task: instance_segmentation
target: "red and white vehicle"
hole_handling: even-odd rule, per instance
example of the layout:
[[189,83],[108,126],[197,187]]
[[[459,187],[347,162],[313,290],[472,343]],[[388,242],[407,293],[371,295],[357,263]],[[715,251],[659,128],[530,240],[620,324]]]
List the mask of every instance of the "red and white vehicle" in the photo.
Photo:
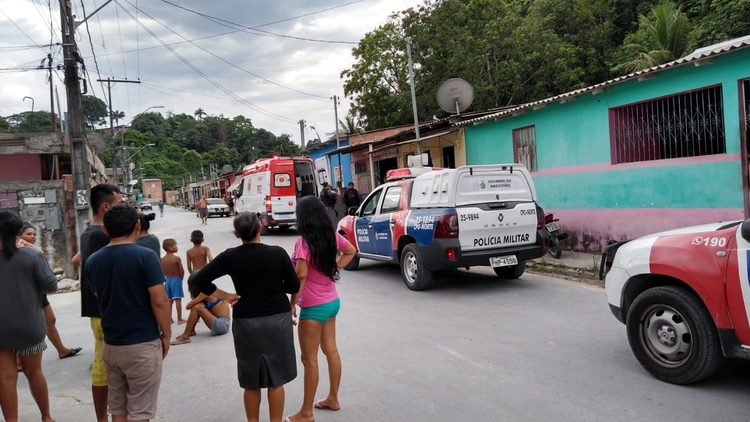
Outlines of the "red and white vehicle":
[[656,377],[670,383],[687,384],[709,377],[719,366],[723,357],[737,357],[750,359],[750,281],[748,262],[750,255],[750,219],[743,222],[709,224],[660,233],[633,240],[614,243],[605,249],[600,270],[600,279],[606,275],[605,289],[610,308],[617,319],[625,324],[631,349],[643,367]]
[[263,225],[263,235],[267,234],[270,228],[284,229],[296,224],[296,207],[298,199],[311,195],[317,195],[321,187],[316,180],[315,173],[315,167],[312,161],[306,157],[275,157],[258,160],[252,164],[246,166],[243,170],[242,180],[235,194],[235,205],[237,212],[253,212],[259,214]]

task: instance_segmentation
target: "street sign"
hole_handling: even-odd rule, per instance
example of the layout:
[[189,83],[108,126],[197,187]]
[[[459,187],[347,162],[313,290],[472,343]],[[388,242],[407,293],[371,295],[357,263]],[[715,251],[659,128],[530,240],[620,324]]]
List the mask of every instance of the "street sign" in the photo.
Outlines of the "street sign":
[[87,190],[77,190],[76,201],[78,207],[85,207],[89,205],[87,195]]

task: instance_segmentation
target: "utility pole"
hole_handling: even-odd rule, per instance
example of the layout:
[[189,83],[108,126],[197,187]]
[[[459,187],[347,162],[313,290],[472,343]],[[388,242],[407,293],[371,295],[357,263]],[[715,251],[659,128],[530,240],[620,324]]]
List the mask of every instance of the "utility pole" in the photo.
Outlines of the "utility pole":
[[54,83],[53,77],[52,70],[53,72],[52,63],[53,61],[51,53],[47,55],[48,63],[49,76],[50,90],[50,100],[51,114],[52,132],[55,133],[56,131],[55,110],[54,103],[54,86],[53,81]]
[[[106,80],[98,79],[97,82],[106,82],[108,89],[108,96],[109,118],[110,126],[111,144],[110,146],[112,158],[113,184],[117,185],[118,181],[117,170],[118,166],[115,165],[116,149],[116,145],[114,129],[114,124],[112,104],[112,97],[111,88],[114,83],[135,83],[140,84],[140,81],[134,81],[125,79],[123,80],[108,78]],[[123,144],[121,146],[123,156],[125,154],[124,141],[123,137]],[[124,163],[126,162],[122,156],[120,161],[124,170]],[[125,180],[125,174],[123,174],[123,183]],[[127,188],[125,185],[123,188]]]
[[[338,110],[337,110],[339,103],[340,105],[339,98],[335,94],[332,98],[334,103],[335,121],[335,131],[337,150],[340,149],[339,123],[338,114]],[[342,182],[336,173],[336,169],[334,167],[333,171],[336,178],[336,183],[337,187],[342,187]],[[341,168],[341,155],[339,152],[337,155],[337,167]],[[343,174],[343,168],[342,170],[342,176]]]
[[305,136],[304,132],[305,124],[306,123],[305,120],[298,121],[298,122],[300,126],[301,138],[301,149],[304,149],[305,147]]
[[410,79],[411,92],[413,109],[414,119],[415,132],[415,136],[417,147],[417,154],[420,158],[419,162],[421,167],[421,156],[422,152],[419,129],[419,122],[418,113],[415,90],[414,74],[412,57],[411,50],[411,46],[412,40],[410,37],[406,37],[408,61],[408,67]]
[[77,225],[77,238],[80,239],[80,235],[86,226],[85,222],[89,219],[89,202],[91,173],[88,161],[84,127],[83,108],[78,63],[82,60],[77,49],[75,38],[75,26],[72,13],[71,2],[66,0],[60,0],[61,24],[63,34],[63,51],[68,110],[68,125],[70,137],[74,196]]

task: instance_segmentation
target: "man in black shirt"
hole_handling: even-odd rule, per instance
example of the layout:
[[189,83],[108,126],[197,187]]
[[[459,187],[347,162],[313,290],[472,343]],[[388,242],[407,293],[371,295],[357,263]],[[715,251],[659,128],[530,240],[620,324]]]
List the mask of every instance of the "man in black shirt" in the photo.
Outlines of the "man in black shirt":
[[361,204],[361,200],[360,195],[353,182],[348,183],[348,189],[344,192],[343,197],[344,202],[347,208],[352,207],[357,207]]
[[[108,387],[106,371],[101,353],[103,341],[103,334],[101,326],[101,315],[95,294],[91,287],[91,282],[84,271],[81,271],[81,286],[80,291],[81,295],[82,317],[88,317],[95,340],[95,351],[94,360],[91,370],[93,401],[98,422],[108,422],[107,412],[108,398]],[[84,269],[88,258],[100,249],[109,244],[110,240],[102,231],[103,219],[104,214],[114,206],[122,202],[122,195],[118,188],[112,185],[97,185],[91,189],[90,201],[94,216],[90,224],[81,235],[81,268]]]
[[333,226],[335,227],[337,223],[337,213],[335,209],[337,198],[338,197],[337,192],[334,192],[328,182],[324,182],[322,185],[323,189],[320,195],[320,199],[325,207],[327,214],[331,220]]

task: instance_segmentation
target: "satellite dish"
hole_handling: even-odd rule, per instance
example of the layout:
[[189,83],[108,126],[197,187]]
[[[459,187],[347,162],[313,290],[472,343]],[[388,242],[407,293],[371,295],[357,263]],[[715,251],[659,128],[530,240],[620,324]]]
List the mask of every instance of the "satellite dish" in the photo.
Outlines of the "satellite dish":
[[440,108],[446,112],[459,114],[466,109],[472,104],[474,97],[474,89],[468,82],[460,78],[453,78],[446,81],[438,88],[436,96],[437,102]]
[[98,155],[106,150],[106,143],[104,139],[100,136],[96,134],[88,133],[87,132],[86,137],[88,143],[93,150],[93,153]]

